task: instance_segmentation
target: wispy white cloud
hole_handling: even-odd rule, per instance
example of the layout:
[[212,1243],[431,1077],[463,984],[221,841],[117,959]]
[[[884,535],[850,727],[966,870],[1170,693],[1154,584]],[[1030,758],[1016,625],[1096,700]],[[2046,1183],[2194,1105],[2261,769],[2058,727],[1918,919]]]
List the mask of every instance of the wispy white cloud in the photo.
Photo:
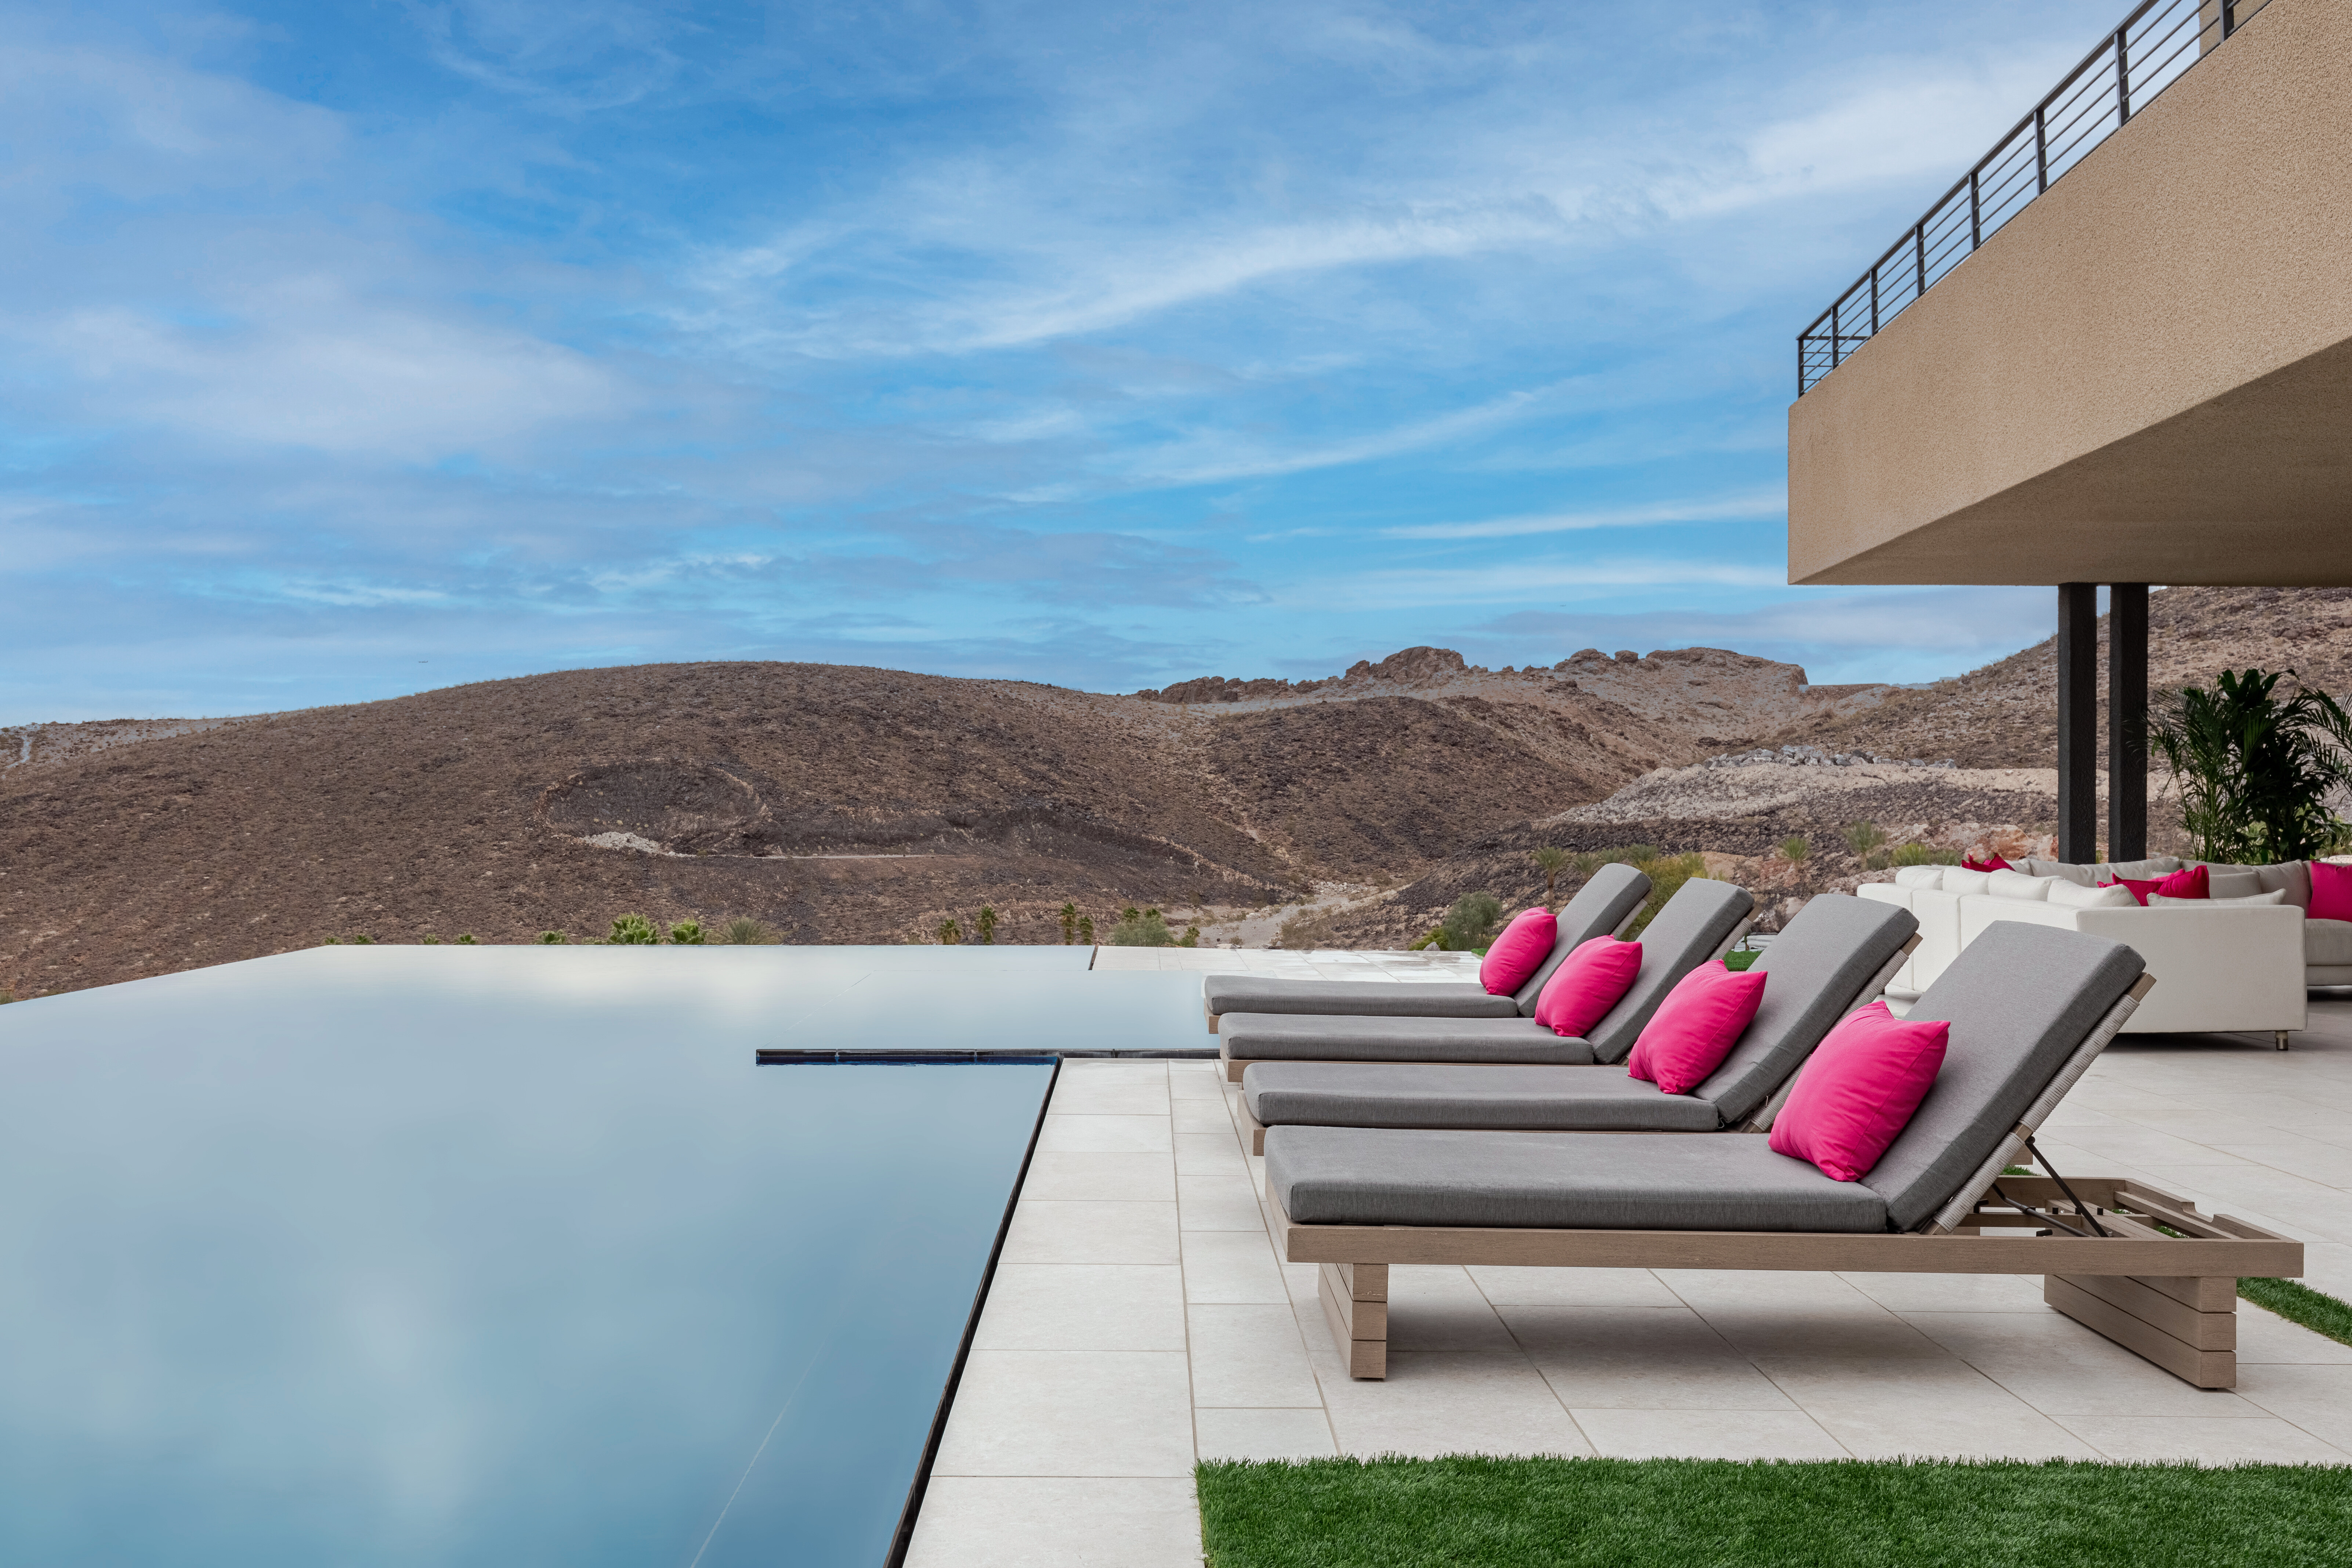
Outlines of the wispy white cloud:
[[1734,496],[1698,500],[1667,500],[1634,506],[1575,512],[1537,514],[1459,522],[1448,521],[1391,527],[1380,531],[1383,538],[1423,540],[1464,540],[1506,538],[1590,530],[1725,521],[1755,521],[1777,518],[1786,510],[1786,491],[1775,489],[1751,490]]

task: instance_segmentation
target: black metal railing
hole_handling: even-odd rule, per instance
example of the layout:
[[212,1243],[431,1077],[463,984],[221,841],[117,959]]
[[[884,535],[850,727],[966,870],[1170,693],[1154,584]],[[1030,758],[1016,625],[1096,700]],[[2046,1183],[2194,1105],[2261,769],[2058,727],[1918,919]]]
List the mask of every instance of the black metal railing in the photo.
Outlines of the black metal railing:
[[1798,337],[1798,393],[1801,397],[1878,331],[1952,270],[1989,237],[2267,4],[2267,0],[2144,0],[2085,58]]

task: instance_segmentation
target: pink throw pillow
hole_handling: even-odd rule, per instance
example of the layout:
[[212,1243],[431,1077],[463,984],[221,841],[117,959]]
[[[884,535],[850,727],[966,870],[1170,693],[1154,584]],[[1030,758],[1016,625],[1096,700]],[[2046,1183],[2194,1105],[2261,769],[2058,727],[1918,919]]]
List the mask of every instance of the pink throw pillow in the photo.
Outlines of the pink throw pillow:
[[2308,865],[2312,889],[2310,903],[2305,914],[2309,919],[2352,921],[2352,866],[2338,865],[2315,860]]
[[2162,879],[2134,879],[2117,878],[2098,885],[2102,888],[2122,887],[2131,893],[2137,903],[2145,906],[2149,893],[2160,890]]
[[2206,900],[2210,899],[2209,868],[2201,863],[2168,875],[2156,883],[2154,891],[2168,898]]
[[2015,868],[2012,865],[1995,853],[1982,862],[1964,858],[1961,863],[1962,869],[1984,872]]
[[1948,1024],[1895,1019],[1883,1001],[1874,1003],[1843,1018],[1812,1053],[1770,1130],[1769,1146],[1776,1152],[1811,1162],[1835,1181],[1857,1182],[1874,1165],[1907,1123],[1935,1080],[1948,1047]]
[[1564,1037],[1580,1037],[1604,1016],[1630,989],[1640,972],[1643,949],[1639,942],[1621,942],[1611,936],[1599,936],[1577,946],[1563,961],[1539,994],[1534,1020]]
[[1557,938],[1557,916],[1548,908],[1538,907],[1520,912],[1491,944],[1478,972],[1481,983],[1488,994],[1505,994],[1517,991],[1549,954]]
[[1720,959],[1691,971],[1668,994],[1633,1045],[1628,1066],[1630,1077],[1654,1081],[1664,1094],[1686,1094],[1719,1067],[1758,1011],[1769,975],[1761,971],[1731,972]]

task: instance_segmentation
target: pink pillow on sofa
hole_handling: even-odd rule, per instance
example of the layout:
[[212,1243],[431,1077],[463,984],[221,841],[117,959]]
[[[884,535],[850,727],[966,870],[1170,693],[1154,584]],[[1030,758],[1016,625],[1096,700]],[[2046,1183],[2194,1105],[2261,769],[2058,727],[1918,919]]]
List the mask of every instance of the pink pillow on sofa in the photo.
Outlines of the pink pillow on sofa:
[[1549,954],[1557,938],[1557,917],[1549,909],[1539,906],[1519,913],[1492,942],[1480,966],[1479,978],[1487,994],[1498,995],[1517,991]]
[[1809,1161],[1835,1181],[1860,1181],[1906,1126],[1932,1085],[1947,1053],[1949,1026],[1943,1022],[1912,1022],[1895,1018],[1882,1000],[1856,1011],[1839,1023],[1808,1059],[1769,1132],[1769,1147],[1778,1153]]
[[2100,889],[2120,887],[2130,892],[2137,903],[2145,907],[2148,894],[2158,890],[2163,879],[2134,879],[2118,878],[2099,884]]
[[1627,1065],[1630,1077],[1653,1081],[1666,1094],[1686,1094],[1719,1067],[1759,1010],[1768,974],[1755,970],[1734,973],[1719,959],[1693,970],[1671,991],[1634,1044]]
[[2179,870],[2162,879],[2156,883],[2154,891],[2169,899],[2209,900],[2210,896],[2209,867],[2201,863]]
[[2308,864],[2312,890],[2307,917],[2315,920],[2352,921],[2352,867],[2315,860]]
[[1638,976],[1642,961],[1642,943],[1603,935],[1591,939],[1571,951],[1540,991],[1534,1019],[1563,1037],[1580,1037],[1621,1000]]

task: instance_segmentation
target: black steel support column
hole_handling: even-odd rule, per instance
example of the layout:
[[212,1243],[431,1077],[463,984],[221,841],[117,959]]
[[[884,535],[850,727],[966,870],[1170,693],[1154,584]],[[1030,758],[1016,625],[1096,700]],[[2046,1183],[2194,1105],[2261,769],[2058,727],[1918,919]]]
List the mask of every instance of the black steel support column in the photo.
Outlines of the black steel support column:
[[2147,742],[2145,720],[2147,690],[2147,584],[2111,584],[2108,626],[2108,773],[2109,801],[2108,859],[2117,861],[2143,858],[2147,852]]
[[2100,858],[2096,851],[2097,674],[2097,585],[2088,582],[2058,584],[2058,628],[2056,645],[2058,699],[2058,859],[2072,863],[2093,863]]

